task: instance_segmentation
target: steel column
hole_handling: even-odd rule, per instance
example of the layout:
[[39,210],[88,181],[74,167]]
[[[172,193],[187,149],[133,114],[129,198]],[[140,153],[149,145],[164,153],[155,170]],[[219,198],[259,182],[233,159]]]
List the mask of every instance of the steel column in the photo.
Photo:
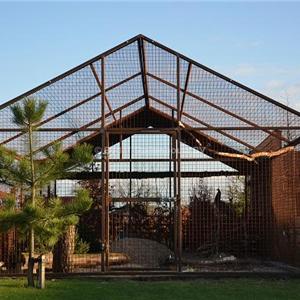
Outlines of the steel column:
[[[105,88],[102,88],[103,84],[103,83],[100,82],[98,75],[92,63],[90,66],[90,67],[94,76],[98,86],[101,91],[102,96],[104,92],[104,100],[106,103],[108,107],[108,108],[112,115],[115,121],[117,120],[115,116],[112,108],[110,103],[105,94]],[[103,64],[104,59],[103,57],[102,62]],[[102,117],[104,115],[103,113]]]
[[148,88],[148,84],[146,74],[147,73],[146,68],[146,62],[144,45],[143,40],[144,39],[140,38],[139,37],[138,42],[139,58],[140,62],[142,78],[145,101],[146,107],[149,107],[149,103]]
[[106,242],[105,261],[106,265],[105,267],[106,271],[109,271],[109,261],[110,245],[110,241],[109,220],[109,204],[110,200],[109,193],[109,133],[105,132],[106,137],[105,138],[105,217],[106,215],[105,222],[105,232]]
[[182,219],[181,198],[181,153],[180,155],[181,149],[181,131],[179,128],[176,133],[177,148],[176,151],[177,159],[176,157],[177,171],[176,177],[177,181],[177,193],[176,198],[177,214],[176,219],[177,217],[177,236],[178,234],[177,243],[178,243],[177,247],[178,251],[177,259],[177,268],[178,272],[182,272]]
[[187,89],[188,85],[191,72],[192,65],[193,64],[189,63],[186,77],[184,89],[182,97],[180,112],[180,121],[181,119],[184,106],[184,104],[186,96]]
[[178,259],[178,222],[177,213],[178,209],[177,204],[177,172],[176,153],[177,149],[176,148],[176,136],[173,132],[172,139],[172,153],[173,173],[173,187],[174,207],[174,247],[175,261],[177,265]]
[[101,145],[102,143],[101,152],[101,189],[102,209],[101,226],[102,244],[104,245],[104,249],[102,249],[101,256],[101,271],[103,272],[107,271],[107,262],[106,264],[107,256],[107,250],[108,246],[106,225],[107,219],[106,215],[107,211],[106,187],[107,183],[106,168],[107,167],[106,162],[107,158],[106,147],[107,146],[106,141],[107,139],[105,127],[105,69],[105,60],[106,59],[102,58],[101,63],[101,86],[100,84],[101,90],[101,140],[102,138]]
[[[201,102],[206,104],[214,108],[243,122],[249,125],[257,128],[277,138],[277,139],[282,140],[286,142],[290,142],[286,139],[287,138],[281,137],[277,134],[268,130],[264,130],[262,127],[255,123],[230,111],[199,96],[195,94],[188,91],[186,91],[186,94],[200,101]],[[177,88],[177,86],[168,81],[154,75],[148,72],[147,75],[148,75],[154,79],[167,85],[174,88]]]

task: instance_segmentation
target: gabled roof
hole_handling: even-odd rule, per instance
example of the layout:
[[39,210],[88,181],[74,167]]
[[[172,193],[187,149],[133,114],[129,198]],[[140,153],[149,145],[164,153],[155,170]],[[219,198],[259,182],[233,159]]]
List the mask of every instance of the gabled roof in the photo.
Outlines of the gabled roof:
[[[49,101],[45,119],[40,126],[39,139],[41,147],[58,140],[62,141],[66,148],[74,145],[77,141],[95,134],[101,126],[101,87],[103,83],[106,92],[105,115],[105,123],[113,127],[120,119],[130,115],[142,108],[156,110],[167,118],[179,118],[182,124],[194,131],[209,137],[237,151],[246,153],[257,150],[257,146],[270,135],[275,137],[285,144],[292,143],[300,136],[300,113],[286,106],[204,66],[165,46],[142,35],[138,35],[55,78],[5,103],[0,106],[0,143],[19,151],[22,144],[22,134],[12,122],[10,106],[28,96],[32,96]],[[127,127],[135,127],[133,123]]]

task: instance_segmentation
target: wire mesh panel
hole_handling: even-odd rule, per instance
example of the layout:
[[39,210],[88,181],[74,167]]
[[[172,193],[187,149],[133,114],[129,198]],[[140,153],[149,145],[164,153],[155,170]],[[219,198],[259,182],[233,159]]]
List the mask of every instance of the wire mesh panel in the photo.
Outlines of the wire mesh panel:
[[[0,106],[0,145],[17,152],[19,156],[28,154],[28,135],[13,122],[11,107],[28,97],[48,101],[48,106],[45,115],[34,134],[36,160],[43,159],[42,150],[56,143],[61,143],[64,151],[70,152],[76,144],[86,142],[94,147],[95,160],[90,168],[69,174],[38,191],[45,201],[52,196],[60,197],[65,202],[73,201],[75,188],[84,187],[89,190],[93,201],[92,208],[81,216],[78,225],[69,227],[52,251],[46,255],[48,271],[57,272],[94,272],[133,269],[145,270],[154,269],[194,271],[229,269],[225,262],[237,262],[241,259],[275,259],[299,265],[300,192],[299,157],[300,113],[238,83],[146,37],[140,35]],[[28,241],[21,238],[16,230],[0,235],[0,273],[24,273],[27,268]],[[19,208],[24,204],[25,198],[21,191],[4,183],[0,187],[0,201],[9,192],[15,193]]]
[[120,142],[111,147],[109,152],[110,162],[110,172],[114,175],[110,182],[110,207],[109,218],[110,258],[109,262],[111,270],[141,269],[168,269],[170,263],[174,257],[174,194],[172,184],[172,176],[161,176],[163,172],[172,174],[172,168],[170,158],[170,140],[168,136],[159,134],[135,134],[126,139],[120,138]]
[[[148,79],[150,98],[152,97],[163,102],[163,104],[158,104],[155,100],[151,102],[154,107],[160,106],[160,108],[166,104],[164,110],[167,111],[167,105],[171,105],[175,110],[174,99],[174,93],[176,93],[176,56],[180,56],[180,88],[184,95],[182,99],[183,114],[199,120],[199,125],[203,122],[214,127],[224,126],[237,127],[245,127],[250,126],[259,129],[264,133],[270,133],[270,131],[261,128],[275,125],[280,127],[287,128],[287,133],[283,128],[284,141],[291,141],[299,135],[299,113],[292,110],[288,110],[282,105],[271,100],[268,100],[263,96],[207,68],[185,58],[179,54],[153,41],[148,40],[145,43],[147,62]],[[263,137],[259,131],[252,142],[252,146],[256,146],[263,141]],[[237,132],[231,133],[235,137]]]

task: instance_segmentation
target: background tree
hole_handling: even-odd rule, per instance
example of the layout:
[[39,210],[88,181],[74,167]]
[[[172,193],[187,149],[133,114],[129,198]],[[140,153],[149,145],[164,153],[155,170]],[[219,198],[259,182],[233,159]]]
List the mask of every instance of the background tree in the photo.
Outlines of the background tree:
[[84,213],[80,218],[80,220],[77,226],[78,234],[81,239],[89,243],[90,247],[90,252],[95,253],[99,253],[101,250],[101,242],[102,238],[101,235],[102,217],[101,219],[102,213],[101,181],[98,179],[94,179],[90,180],[85,180],[80,183],[83,188],[89,190],[91,198],[94,200],[89,210]]
[[70,225],[75,225],[78,221],[78,216],[90,208],[91,202],[88,191],[83,189],[77,190],[75,199],[69,203],[64,203],[58,198],[54,197],[46,200],[39,196],[39,191],[52,182],[62,177],[67,172],[80,168],[86,168],[93,158],[91,145],[83,144],[75,147],[70,155],[63,151],[61,144],[57,143],[43,149],[39,146],[37,133],[39,124],[41,123],[47,107],[47,102],[43,101],[38,101],[33,98],[25,98],[22,104],[17,104],[11,107],[13,122],[21,129],[24,134],[25,150],[21,155],[4,147],[0,147],[0,179],[10,185],[22,190],[25,196],[25,201],[23,206],[19,208],[15,195],[11,195],[3,201],[3,208],[0,213],[0,230],[6,231],[15,226],[18,230],[28,241],[29,258],[28,259],[28,286],[34,286],[33,270],[36,252],[40,255],[51,251],[58,240],[64,233]]
[[228,192],[229,200],[233,207],[234,211],[236,215],[240,220],[242,226],[242,230],[241,239],[243,243],[244,253],[247,257],[247,252],[249,240],[248,229],[248,209],[247,196],[249,196],[247,187],[246,178],[243,176],[233,176],[230,181]]
[[183,226],[183,247],[188,249],[197,250],[203,255],[209,255],[213,252],[214,242],[213,234],[209,234],[215,232],[215,210],[213,200],[213,191],[203,179],[199,178],[198,182],[194,183],[189,192],[190,200],[188,207],[184,209]]
[[243,176],[234,176],[230,178],[230,182],[228,188],[228,194],[229,200],[232,204],[235,210],[238,215],[242,215],[244,213],[246,201],[245,184],[245,177]]

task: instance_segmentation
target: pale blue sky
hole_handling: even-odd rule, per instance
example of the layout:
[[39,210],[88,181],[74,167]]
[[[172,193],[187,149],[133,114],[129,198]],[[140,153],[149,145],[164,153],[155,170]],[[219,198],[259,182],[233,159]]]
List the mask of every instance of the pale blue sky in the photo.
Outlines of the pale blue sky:
[[300,3],[270,2],[263,3],[255,2],[242,3],[216,2],[154,2],[150,3],[142,2],[75,2],[53,3],[23,2],[0,2],[0,104],[67,70],[133,36],[142,33],[210,67],[283,102],[288,98],[291,106],[300,110]]

